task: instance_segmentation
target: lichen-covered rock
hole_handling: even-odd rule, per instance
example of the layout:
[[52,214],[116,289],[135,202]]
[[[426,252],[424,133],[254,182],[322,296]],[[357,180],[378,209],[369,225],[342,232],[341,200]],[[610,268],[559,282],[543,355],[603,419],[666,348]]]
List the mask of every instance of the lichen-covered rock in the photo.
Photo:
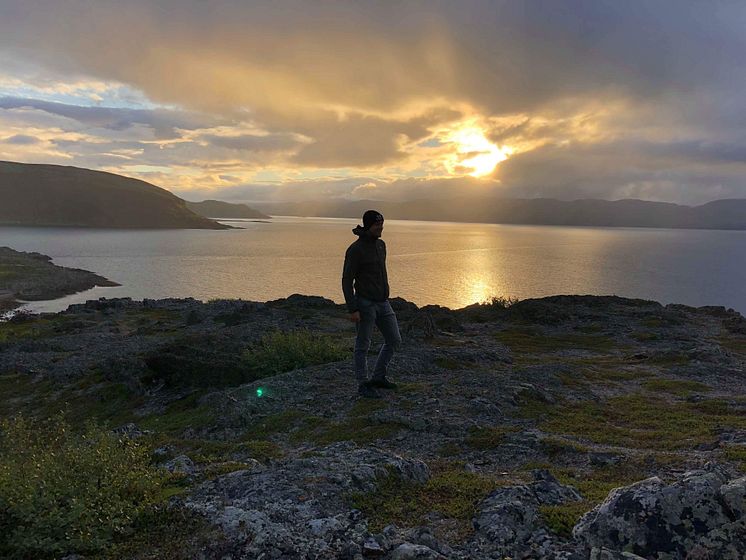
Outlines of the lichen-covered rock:
[[425,463],[370,448],[359,448],[349,442],[327,446],[314,457],[302,457],[274,463],[268,469],[238,471],[204,483],[194,490],[186,502],[187,507],[206,516],[208,520],[219,526],[236,546],[242,557],[257,558],[264,554],[271,558],[337,558],[358,550],[368,557],[382,556],[390,550],[387,537],[375,538],[368,533],[366,523],[359,511],[351,509],[345,497],[354,492],[375,490],[379,481],[392,475],[407,481],[425,483],[431,475]]
[[646,560],[641,557],[632,553],[626,552],[615,551],[604,548],[593,548],[590,553],[589,560]]
[[391,555],[391,560],[445,560],[446,557],[427,546],[409,543],[403,543],[395,549]]
[[190,476],[194,475],[196,471],[196,468],[192,460],[187,455],[180,455],[164,464],[164,468],[172,473]]
[[746,544],[746,477],[728,481],[726,471],[711,466],[707,470],[691,471],[672,484],[667,484],[655,476],[629,486],[613,490],[604,502],[583,517],[573,530],[573,535],[589,548],[605,547],[611,550],[626,551],[651,559],[664,560],[681,558],[731,560],[742,559]]
[[539,505],[555,505],[563,503],[582,500],[582,496],[574,488],[562,485],[546,470],[534,471],[535,482],[525,485],[500,488],[491,493],[484,501],[473,524],[478,535],[487,540],[505,555],[511,555],[524,549],[529,540],[538,545],[549,538],[541,524]]

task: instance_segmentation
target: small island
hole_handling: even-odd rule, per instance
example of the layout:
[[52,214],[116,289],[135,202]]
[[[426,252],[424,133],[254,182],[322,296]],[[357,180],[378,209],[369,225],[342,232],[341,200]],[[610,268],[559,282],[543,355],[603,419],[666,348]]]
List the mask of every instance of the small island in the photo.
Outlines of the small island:
[[50,257],[34,252],[20,252],[7,247],[0,247],[0,311],[7,311],[19,306],[18,300],[36,301],[54,299],[89,289],[96,286],[119,286],[120,284],[88,271],[58,266],[52,263]]

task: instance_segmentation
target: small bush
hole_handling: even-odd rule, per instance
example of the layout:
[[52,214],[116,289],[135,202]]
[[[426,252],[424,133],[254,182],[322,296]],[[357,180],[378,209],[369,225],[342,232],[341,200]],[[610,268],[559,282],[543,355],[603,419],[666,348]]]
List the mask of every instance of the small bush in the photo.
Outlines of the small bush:
[[514,297],[496,296],[494,295],[479,303],[483,305],[490,306],[503,309],[506,309],[519,302],[520,300]]
[[0,422],[0,558],[51,558],[73,553],[94,553],[105,549],[119,536],[126,534],[140,515],[146,513],[157,500],[164,478],[158,471],[149,465],[149,450],[132,440],[119,438],[89,422],[83,434],[73,434],[64,417],[60,415],[44,422],[34,422],[18,417]]
[[340,346],[328,335],[313,333],[307,330],[302,330],[285,332],[277,331],[265,335],[259,342],[243,354],[244,362],[255,378],[277,374],[308,366],[338,361],[348,357],[349,352]]

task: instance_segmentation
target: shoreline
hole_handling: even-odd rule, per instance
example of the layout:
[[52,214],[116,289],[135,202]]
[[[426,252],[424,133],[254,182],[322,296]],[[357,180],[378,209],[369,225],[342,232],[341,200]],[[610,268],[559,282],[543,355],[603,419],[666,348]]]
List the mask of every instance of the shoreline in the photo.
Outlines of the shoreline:
[[0,247],[0,312],[7,314],[20,307],[26,302],[43,301],[52,301],[96,287],[116,287],[120,284],[92,272],[80,269],[64,267],[54,264],[49,256],[36,252],[27,252],[17,251],[8,247]]

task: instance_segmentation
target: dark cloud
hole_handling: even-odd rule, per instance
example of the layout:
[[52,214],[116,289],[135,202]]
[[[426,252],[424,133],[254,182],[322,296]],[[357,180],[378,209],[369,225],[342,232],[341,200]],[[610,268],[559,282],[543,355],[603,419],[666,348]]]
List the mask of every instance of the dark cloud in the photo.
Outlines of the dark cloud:
[[416,142],[428,136],[430,127],[457,119],[462,114],[457,111],[449,109],[435,109],[413,118],[399,120],[354,114],[341,118],[334,114],[328,113],[308,124],[302,125],[298,129],[315,139],[301,148],[291,161],[299,165],[326,167],[364,167],[388,163],[405,158],[407,154],[399,148],[402,142]]
[[659,144],[620,142],[590,144],[570,144],[562,146],[546,146],[513,157],[499,165],[495,173],[505,196],[525,198],[546,197],[565,199],[590,198],[616,199],[629,197],[685,203],[701,203],[718,198],[746,198],[746,158],[746,146],[712,145],[685,143]]
[[10,97],[0,97],[0,109],[33,109],[75,120],[87,126],[98,127],[114,130],[124,130],[136,124],[141,124],[152,128],[157,138],[161,139],[176,138],[180,136],[176,129],[193,130],[217,125],[228,121],[212,117],[206,117],[179,111],[173,111],[161,109],[138,109],[92,106],[83,106],[33,99]]
[[233,136],[201,135],[200,139],[212,145],[226,148],[234,150],[241,150],[257,152],[274,151],[286,151],[297,147],[299,142],[294,136],[287,134],[270,134],[266,135],[247,135]]
[[39,139],[33,136],[18,134],[4,139],[1,141],[8,144],[17,145],[33,145],[39,143],[40,141]]
[[[264,153],[295,149],[292,164],[307,167],[367,167],[404,160],[408,155],[403,146],[429,138],[430,132],[468,108],[489,119],[512,118],[488,133],[493,142],[530,146],[499,165],[496,174],[505,192],[530,196],[609,196],[640,192],[691,201],[716,192],[739,193],[738,176],[743,173],[746,69],[746,3],[732,1],[658,0],[551,0],[417,1],[404,3],[284,1],[265,3],[189,0],[101,2],[44,0],[0,3],[0,50],[63,74],[118,81],[140,90],[155,102],[185,107],[184,111],[107,109],[5,98],[0,107],[25,105],[116,131],[136,123],[152,127],[161,138],[175,137],[177,128],[190,130],[250,118],[268,131],[267,137],[206,137],[213,147]],[[308,141],[294,144],[298,134]]]

